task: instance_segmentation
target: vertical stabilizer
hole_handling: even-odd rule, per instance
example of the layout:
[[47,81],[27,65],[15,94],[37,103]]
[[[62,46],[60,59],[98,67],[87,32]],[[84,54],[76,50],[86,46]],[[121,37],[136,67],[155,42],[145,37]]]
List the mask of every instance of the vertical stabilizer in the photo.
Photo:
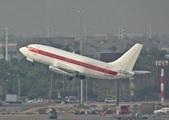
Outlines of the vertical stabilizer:
[[122,70],[128,71],[132,71],[133,68],[138,57],[143,46],[143,45],[138,43],[136,44],[125,53],[118,59],[116,61],[108,63],[116,67],[117,69]]

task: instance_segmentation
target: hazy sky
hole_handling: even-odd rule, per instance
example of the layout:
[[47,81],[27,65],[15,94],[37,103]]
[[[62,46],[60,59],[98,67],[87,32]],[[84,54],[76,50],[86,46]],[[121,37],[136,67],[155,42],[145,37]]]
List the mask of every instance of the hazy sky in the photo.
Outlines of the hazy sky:
[[[85,26],[89,27],[88,34],[98,34],[113,33],[117,34],[119,25],[126,30],[126,33],[133,34],[149,34],[149,27],[151,24],[152,30],[152,34],[169,34],[169,0],[0,0],[0,35],[4,33],[6,25],[10,29],[10,33],[17,35],[17,34],[22,35],[30,35],[39,34],[47,36],[47,31],[48,25],[50,28],[50,34],[59,34],[67,36],[71,36],[74,32],[75,37],[80,35],[80,14],[81,14],[82,18],[82,28],[84,33]],[[79,13],[77,12],[82,9],[84,13]]]

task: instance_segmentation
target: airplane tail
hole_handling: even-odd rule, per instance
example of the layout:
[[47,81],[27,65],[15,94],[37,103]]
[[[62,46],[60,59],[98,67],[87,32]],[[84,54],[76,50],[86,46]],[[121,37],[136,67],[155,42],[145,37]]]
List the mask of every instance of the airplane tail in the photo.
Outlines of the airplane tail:
[[139,55],[143,46],[142,44],[137,43],[125,53],[119,58],[113,62],[108,63],[112,65],[116,68],[120,70],[128,71],[132,71],[132,70]]

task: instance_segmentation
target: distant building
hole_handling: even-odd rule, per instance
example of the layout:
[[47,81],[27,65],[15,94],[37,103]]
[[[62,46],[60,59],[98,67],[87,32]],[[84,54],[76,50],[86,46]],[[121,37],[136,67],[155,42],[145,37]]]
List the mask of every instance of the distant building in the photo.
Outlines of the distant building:
[[[8,46],[8,58],[9,62],[12,58],[18,58],[16,48],[17,44],[15,43],[9,43]],[[5,44],[1,44],[0,49],[0,59],[4,58],[5,60],[6,56],[6,45]]]
[[148,51],[161,50],[162,48],[162,46],[158,40],[154,39],[146,39],[142,40],[143,39],[139,40],[120,40],[116,41],[110,40],[93,40],[83,41],[83,55],[97,59],[101,60],[100,59],[100,55],[103,53],[123,53],[134,45],[134,44],[139,43],[143,44],[146,50]]

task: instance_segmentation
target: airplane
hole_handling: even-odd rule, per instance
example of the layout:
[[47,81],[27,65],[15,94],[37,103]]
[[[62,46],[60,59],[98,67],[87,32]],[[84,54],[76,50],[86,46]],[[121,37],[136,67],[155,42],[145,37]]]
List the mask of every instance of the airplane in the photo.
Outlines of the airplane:
[[132,47],[128,50],[128,51],[115,61],[107,63],[105,62],[94,59],[74,53],[66,51],[56,48],[49,46],[38,44],[31,44],[24,47],[22,47],[18,50],[26,57],[26,59],[34,64],[34,61],[44,64],[49,65],[49,69],[54,72],[66,75],[68,80],[72,80],[74,76],[82,80],[85,79],[86,75],[88,77],[103,79],[115,79],[130,78],[134,76],[135,74],[139,74],[150,73],[149,71],[134,71],[132,70],[138,57],[143,46],[142,44],[137,43]]

